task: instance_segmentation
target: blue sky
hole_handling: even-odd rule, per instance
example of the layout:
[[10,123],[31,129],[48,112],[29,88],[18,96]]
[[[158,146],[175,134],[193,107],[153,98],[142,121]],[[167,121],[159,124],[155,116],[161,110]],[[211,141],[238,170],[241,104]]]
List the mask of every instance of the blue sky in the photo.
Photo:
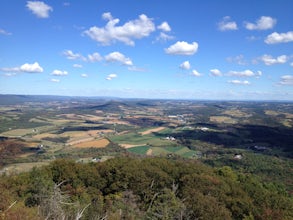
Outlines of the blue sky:
[[52,0],[40,1],[0,0],[0,94],[39,94],[81,96],[111,96],[127,98],[155,98],[233,100],[293,100],[293,0],[197,0],[118,0]]

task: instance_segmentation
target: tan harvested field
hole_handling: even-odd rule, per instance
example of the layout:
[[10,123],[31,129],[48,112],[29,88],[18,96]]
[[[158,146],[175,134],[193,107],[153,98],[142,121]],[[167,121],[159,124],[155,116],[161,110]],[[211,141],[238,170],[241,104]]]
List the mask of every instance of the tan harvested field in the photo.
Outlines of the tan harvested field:
[[34,142],[25,142],[26,146],[29,147],[37,147],[39,144],[40,143]]
[[75,120],[89,120],[96,121],[103,120],[103,117],[94,115],[90,115],[86,114],[87,115],[70,114],[61,114],[63,115],[59,115],[59,117],[64,117],[68,119]]
[[268,115],[272,116],[276,116],[282,113],[276,111],[270,110],[265,110],[265,114]]
[[241,111],[237,109],[233,110],[227,110],[223,112],[223,114],[228,115],[234,117],[250,117],[251,115],[242,111]]
[[95,139],[94,137],[89,137],[85,138],[81,138],[74,140],[76,139],[68,141],[67,140],[67,145],[72,145],[70,146],[76,145],[87,142],[89,142]]
[[289,113],[283,113],[286,117],[288,119],[293,119],[293,114]]
[[115,131],[111,129],[105,129],[103,130],[91,130],[87,131],[88,134],[93,136],[97,134],[98,133],[111,133]]
[[126,125],[130,125],[130,123],[126,121],[123,121],[118,119],[114,119],[110,121],[110,123],[121,124]]
[[167,127],[160,127],[156,128],[150,129],[139,133],[142,135],[146,135],[149,134],[153,132],[157,132],[165,129]]
[[289,127],[291,128],[293,125],[293,121],[290,119],[286,119],[282,121],[281,121],[284,126]]
[[211,122],[218,123],[234,124],[238,123],[237,122],[237,120],[230,117],[224,116],[211,116],[210,119]]
[[126,149],[140,146],[144,146],[143,145],[139,145],[127,144],[120,144],[120,146]]
[[98,130],[80,131],[73,131],[65,132],[60,135],[62,137],[69,137],[69,140],[67,144],[72,145],[73,145],[80,142],[84,142],[96,138],[100,137],[100,134],[103,133],[110,133],[114,131],[109,129],[105,129],[103,130]]
[[293,119],[293,114],[289,113],[285,113],[271,110],[266,110],[265,113],[267,115],[274,116],[283,115],[288,119]]
[[154,151],[150,148],[147,152],[146,155],[151,156],[153,152]]
[[93,140],[84,142],[73,145],[74,148],[103,148],[105,147],[110,143],[109,140],[108,140],[104,138],[105,139]]
[[33,136],[33,138],[38,139],[47,138],[48,137],[52,138],[53,137],[57,137],[57,135],[56,134],[46,133],[41,133],[43,134],[38,134]]

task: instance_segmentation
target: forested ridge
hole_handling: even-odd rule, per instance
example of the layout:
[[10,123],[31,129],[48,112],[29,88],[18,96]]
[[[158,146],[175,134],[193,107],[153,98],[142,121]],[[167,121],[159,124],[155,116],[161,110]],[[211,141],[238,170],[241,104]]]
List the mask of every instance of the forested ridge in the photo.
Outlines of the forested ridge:
[[197,161],[178,159],[150,158],[117,157],[104,162],[92,163],[78,163],[72,160],[60,159],[54,161],[47,166],[36,168],[29,172],[16,175],[1,176],[0,183],[0,219],[20,219],[109,219],[213,219],[280,220],[293,219],[293,199],[282,187],[275,184],[263,182],[256,176],[250,174],[234,171],[229,167],[212,168]]

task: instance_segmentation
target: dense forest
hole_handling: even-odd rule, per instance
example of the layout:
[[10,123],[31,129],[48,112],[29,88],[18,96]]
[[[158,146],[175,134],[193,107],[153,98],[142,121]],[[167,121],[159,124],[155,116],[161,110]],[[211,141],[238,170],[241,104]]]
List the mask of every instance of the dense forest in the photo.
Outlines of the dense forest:
[[256,176],[238,171],[233,171],[231,167],[227,166],[212,168],[198,161],[174,158],[169,159],[156,157],[143,158],[125,157],[117,157],[104,162],[90,163],[78,163],[72,160],[58,159],[48,165],[17,175],[1,176],[0,183],[0,219],[31,219],[110,219],[213,219],[280,220],[293,219],[293,199],[282,186],[267,182],[263,182]]

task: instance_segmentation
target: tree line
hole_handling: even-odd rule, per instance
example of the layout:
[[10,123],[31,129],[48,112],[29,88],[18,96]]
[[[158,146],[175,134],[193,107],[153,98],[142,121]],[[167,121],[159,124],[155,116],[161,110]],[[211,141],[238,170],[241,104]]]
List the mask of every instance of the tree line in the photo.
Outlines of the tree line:
[[189,219],[212,219],[277,220],[293,219],[293,204],[292,197],[281,187],[274,184],[261,182],[256,176],[234,171],[228,166],[217,168],[212,168],[197,161],[178,159],[118,157],[102,162],[85,164],[66,159],[57,159],[47,166],[35,168],[29,172],[7,176],[3,174],[0,180],[0,219],[31,219],[69,219],[109,220],[116,219],[174,219],[178,220]]

